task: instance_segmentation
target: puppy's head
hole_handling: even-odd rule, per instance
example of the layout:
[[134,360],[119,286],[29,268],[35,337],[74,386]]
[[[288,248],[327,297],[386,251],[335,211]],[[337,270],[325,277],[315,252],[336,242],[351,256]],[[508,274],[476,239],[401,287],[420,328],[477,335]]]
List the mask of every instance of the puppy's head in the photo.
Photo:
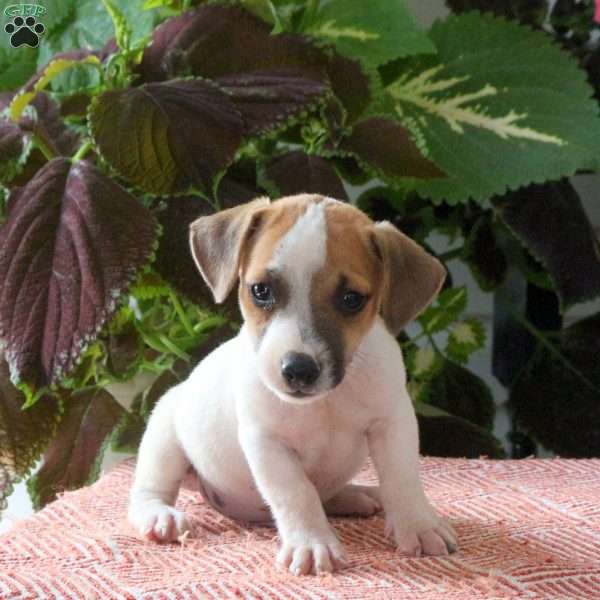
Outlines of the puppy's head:
[[271,203],[265,198],[197,220],[191,226],[191,249],[199,269],[218,302],[223,302],[239,278],[239,302],[258,357],[260,376],[264,383],[283,400],[300,403],[312,401],[327,393],[341,382],[354,353],[379,313],[392,334],[397,335],[406,324],[428,305],[439,290],[445,277],[444,268],[437,260],[387,222],[375,223],[355,207],[322,196],[305,194],[286,198]]

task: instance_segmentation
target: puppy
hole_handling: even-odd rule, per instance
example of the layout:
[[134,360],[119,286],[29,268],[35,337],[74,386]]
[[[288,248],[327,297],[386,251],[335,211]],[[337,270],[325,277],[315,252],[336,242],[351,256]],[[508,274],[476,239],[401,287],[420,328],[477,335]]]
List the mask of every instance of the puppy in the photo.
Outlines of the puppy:
[[[353,206],[316,195],[299,195],[272,202],[265,198],[195,221],[191,226],[191,249],[198,267],[218,303],[225,301],[239,277],[239,301],[244,321],[238,335],[204,358],[187,380],[168,391],[154,409],[141,444],[129,508],[129,520],[143,535],[158,541],[174,541],[189,528],[184,514],[173,508],[180,485],[190,466],[198,473],[203,498],[224,515],[244,521],[264,522],[274,519],[282,543],[277,560],[294,574],[330,572],[346,564],[344,549],[325,515],[369,515],[385,510],[386,531],[404,554],[444,555],[456,549],[455,531],[430,506],[419,479],[418,425],[407,390],[403,358],[395,335],[433,299],[443,283],[446,271],[437,260],[387,222],[375,223]],[[370,454],[381,482],[378,487],[357,486],[349,483]]]

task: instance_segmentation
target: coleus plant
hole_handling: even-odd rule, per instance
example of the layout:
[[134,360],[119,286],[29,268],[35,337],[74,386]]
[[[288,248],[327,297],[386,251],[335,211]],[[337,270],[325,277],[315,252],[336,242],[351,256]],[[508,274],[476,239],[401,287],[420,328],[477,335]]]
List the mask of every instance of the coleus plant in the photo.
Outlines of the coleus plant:
[[[151,409],[163,391],[183,377],[210,350],[236,332],[240,320],[234,298],[223,307],[214,307],[188,253],[187,228],[193,219],[268,194],[273,197],[300,192],[317,192],[353,202],[377,219],[387,218],[425,245],[433,232],[446,236],[452,248],[440,254],[441,260],[463,259],[485,291],[501,285],[512,262],[558,293],[564,307],[600,294],[600,273],[592,258],[598,247],[579,204],[565,193],[547,201],[556,219],[542,232],[534,227],[544,199],[521,191],[522,199],[500,197],[510,190],[599,168],[600,120],[591,89],[575,60],[543,34],[489,15],[472,12],[437,22],[428,33],[418,29],[402,0],[250,0],[211,2],[176,0],[116,1],[48,2],[46,32],[39,49],[0,47],[0,333],[3,357],[0,366],[0,500],[43,458],[28,487],[37,506],[96,477],[105,448],[135,451]],[[490,433],[495,409],[487,385],[467,368],[470,355],[485,343],[485,331],[478,319],[466,317],[467,291],[449,283],[435,304],[420,316],[415,331],[401,336],[426,454],[502,456],[501,444]],[[600,385],[580,362],[579,327],[552,341],[535,329],[548,355],[538,354],[528,371],[533,379],[557,353],[563,378]],[[114,384],[151,374],[131,404],[117,403]],[[567,219],[577,222],[577,240],[560,255],[551,246],[552,236],[574,237],[564,226]],[[565,267],[584,260],[588,277],[568,276]],[[573,454],[600,451],[600,441],[594,436]]]

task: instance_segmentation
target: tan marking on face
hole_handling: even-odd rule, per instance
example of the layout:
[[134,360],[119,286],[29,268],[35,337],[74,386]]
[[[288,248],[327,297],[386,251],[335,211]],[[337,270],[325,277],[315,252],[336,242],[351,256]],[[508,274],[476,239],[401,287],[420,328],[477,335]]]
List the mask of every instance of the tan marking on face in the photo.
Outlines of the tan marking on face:
[[250,251],[244,258],[240,267],[240,276],[239,299],[242,312],[245,322],[253,338],[257,341],[262,337],[263,333],[274,313],[256,306],[252,299],[249,288],[250,284],[268,281],[267,268],[273,257],[275,250],[280,242],[304,213],[309,205],[317,201],[321,201],[323,197],[310,194],[303,194],[296,196],[286,197],[276,201],[262,211],[260,217],[260,226],[255,235],[254,242]]
[[[324,269],[316,276],[313,285],[314,310],[318,321],[317,327],[323,329],[323,335],[335,339],[336,333],[341,339],[337,342],[343,349],[343,357],[338,357],[346,367],[363,338],[371,327],[379,311],[383,278],[383,267],[372,246],[369,232],[373,222],[363,213],[350,205],[336,203],[327,208],[327,258]],[[354,291],[369,297],[366,305],[361,311],[353,315],[344,315],[336,305],[335,300],[340,292],[340,283],[343,279],[346,291]]]
[[[280,200],[261,210],[259,225],[248,251],[241,264],[239,298],[246,325],[260,357],[261,378],[273,390],[284,395],[288,393],[280,372],[281,359],[286,352],[300,352],[312,356],[321,368],[321,375],[309,392],[318,397],[341,382],[359,344],[371,327],[380,308],[383,271],[381,259],[371,241],[372,222],[364,213],[349,205],[326,198],[305,195]],[[255,305],[249,288],[254,283],[273,283],[275,302],[271,310]],[[344,291],[355,291],[368,297],[365,307],[355,314],[344,313],[340,307],[340,298]]]

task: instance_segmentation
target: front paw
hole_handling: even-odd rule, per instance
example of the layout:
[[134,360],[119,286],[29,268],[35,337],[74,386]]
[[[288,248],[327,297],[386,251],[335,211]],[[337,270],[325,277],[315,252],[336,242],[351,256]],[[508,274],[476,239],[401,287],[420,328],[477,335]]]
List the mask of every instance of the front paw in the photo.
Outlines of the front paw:
[[331,573],[348,565],[343,547],[333,530],[323,533],[297,532],[296,534],[284,537],[282,545],[277,557],[277,563],[286,568],[295,575]]
[[184,533],[190,529],[185,513],[163,503],[156,502],[139,506],[133,505],[130,507],[128,517],[130,522],[139,532],[143,536],[147,539],[158,542],[173,542],[178,540]]
[[394,541],[400,552],[412,556],[428,555],[432,556],[447,555],[456,551],[458,546],[457,535],[448,521],[436,515],[436,513],[431,509],[423,513],[409,514],[398,513],[386,516],[386,535]]

